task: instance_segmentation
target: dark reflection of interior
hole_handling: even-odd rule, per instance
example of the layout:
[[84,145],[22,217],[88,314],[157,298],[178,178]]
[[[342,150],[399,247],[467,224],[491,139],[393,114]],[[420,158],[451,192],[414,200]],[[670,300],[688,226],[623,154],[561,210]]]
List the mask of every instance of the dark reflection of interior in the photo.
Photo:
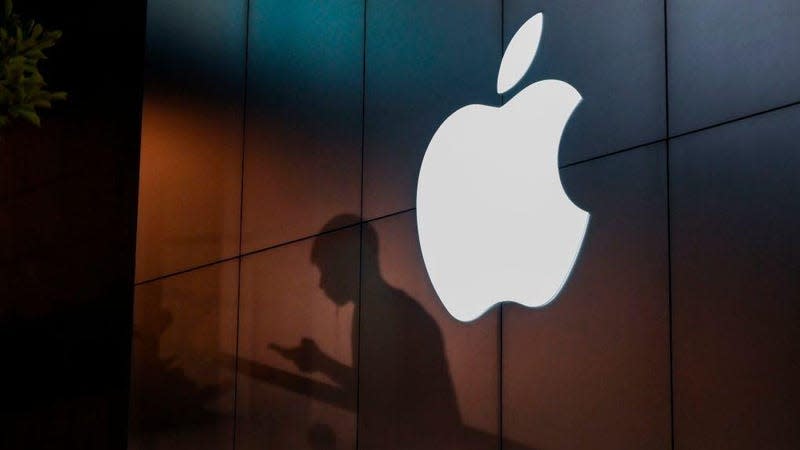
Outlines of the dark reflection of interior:
[[[291,362],[304,374],[322,373],[335,382],[335,386],[290,373],[258,362],[239,358],[240,373],[324,403],[358,413],[359,448],[375,449],[495,449],[500,443],[498,437],[466,426],[462,424],[441,331],[436,322],[420,304],[405,292],[390,285],[381,274],[378,257],[378,234],[369,223],[362,225],[361,250],[346,240],[317,238],[312,248],[311,261],[320,272],[319,285],[329,300],[339,306],[359,302],[352,293],[357,292],[349,282],[351,269],[342,262],[358,260],[360,251],[362,288],[371,295],[361,305],[361,320],[353,319],[350,337],[354,359],[360,365],[360,371],[326,354],[313,339],[305,337],[295,346],[282,346],[275,343],[264,343],[273,351]],[[334,427],[318,422],[306,430],[309,447],[316,449],[338,449]],[[344,228],[360,219],[355,215],[340,215],[328,221],[322,231]],[[369,327],[359,322],[370,321]],[[525,449],[517,444],[514,449]],[[358,397],[358,407],[353,403]]]

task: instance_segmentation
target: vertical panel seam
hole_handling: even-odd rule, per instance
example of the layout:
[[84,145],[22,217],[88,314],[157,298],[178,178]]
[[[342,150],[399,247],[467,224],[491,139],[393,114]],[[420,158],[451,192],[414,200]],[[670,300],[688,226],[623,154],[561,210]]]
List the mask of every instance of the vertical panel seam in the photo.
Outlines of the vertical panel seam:
[[364,182],[366,119],[366,79],[367,73],[366,69],[367,59],[367,16],[368,0],[363,0],[362,37],[362,94],[361,127],[360,181],[359,214],[359,248],[358,271],[358,297],[356,314],[357,326],[357,336],[356,355],[353,355],[355,368],[355,416],[354,420],[355,428],[355,450],[359,450],[360,428],[360,384],[361,360],[362,348],[361,348],[363,304],[363,230],[365,225],[364,218]]
[[670,165],[671,161],[670,150],[670,104],[669,81],[669,53],[668,38],[669,34],[668,27],[669,23],[668,18],[669,13],[668,0],[664,0],[663,18],[664,24],[664,65],[665,83],[664,87],[665,103],[665,132],[666,136],[665,147],[666,195],[667,261],[667,285],[668,307],[668,347],[669,369],[669,409],[670,449],[675,450],[675,422],[674,389],[673,312],[672,277],[671,209],[671,180]]
[[237,288],[234,363],[233,402],[232,439],[232,449],[235,450],[237,445],[238,421],[239,340],[240,336],[240,318],[242,283],[242,268],[243,262],[242,258],[243,242],[244,192],[245,157],[247,134],[247,110],[248,88],[249,56],[250,12],[251,0],[245,0],[244,22],[244,45],[242,87],[241,98],[242,110],[240,183],[239,239],[237,257]]

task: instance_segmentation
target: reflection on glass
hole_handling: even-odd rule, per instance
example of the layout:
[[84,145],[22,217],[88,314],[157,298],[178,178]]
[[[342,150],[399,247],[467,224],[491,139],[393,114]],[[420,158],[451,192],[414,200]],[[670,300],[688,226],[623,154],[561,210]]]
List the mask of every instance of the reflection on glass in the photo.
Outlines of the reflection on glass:
[[370,219],[413,207],[418,171],[427,145],[439,125],[456,109],[471,103],[499,105],[500,99],[496,92],[497,69],[502,55],[501,40],[501,2],[481,0],[368,0],[367,5],[367,28],[364,142],[364,215]]
[[800,2],[793,0],[713,0],[705,1],[683,0],[666,1],[669,27],[667,47],[669,51],[669,78],[670,132],[674,135],[701,128],[795,102],[800,98],[800,84],[797,80],[800,72]]
[[182,449],[228,449],[232,442],[233,390],[233,373],[223,356],[235,351],[235,338],[237,263],[233,261],[136,287],[135,301],[129,448],[137,450]]
[[[363,235],[362,290],[362,352],[360,378],[360,438],[378,448],[471,448],[492,449],[498,446],[497,430],[498,416],[497,315],[494,310],[469,325],[463,324],[450,317],[433,290],[425,271],[417,240],[415,213],[406,213],[365,225]],[[385,435],[384,429],[392,431],[393,435]]]
[[[497,437],[467,429],[463,424],[448,357],[443,329],[463,327],[448,316],[428,286],[424,286],[425,300],[411,297],[408,292],[391,285],[387,277],[396,277],[419,293],[420,281],[428,285],[419,251],[408,252],[403,250],[416,248],[416,240],[413,213],[363,226],[362,281],[363,290],[359,420],[360,441],[367,448],[404,449],[497,448]],[[479,391],[485,388],[496,389],[494,373],[491,369],[496,359],[494,352],[496,343],[496,322],[489,317],[485,323],[490,325],[489,333],[484,329],[473,342],[481,345],[482,338],[488,338],[490,352],[486,354],[473,353],[477,373],[489,374],[488,378],[475,377],[474,388]],[[496,412],[496,398],[489,397],[483,407]],[[378,233],[382,233],[383,243],[388,258],[383,258],[379,250]],[[486,362],[489,357],[490,372],[481,371]],[[431,314],[431,310],[440,314],[438,318]],[[386,262],[386,271],[380,264]],[[483,322],[475,322],[477,328]]]
[[[376,223],[359,225],[247,257],[243,263],[241,333],[240,337],[237,447],[252,449],[267,447],[302,449],[355,447],[356,409],[359,417],[359,444],[362,448],[413,449],[497,449],[497,317],[494,312],[468,327],[450,318],[436,298],[428,282],[417,246],[413,213]],[[340,229],[358,220],[356,216],[344,214],[331,219],[322,230]],[[359,322],[359,255],[363,295],[362,318]],[[378,255],[379,233],[385,233],[383,257]]]
[[565,189],[576,204],[593,212],[586,243],[572,277],[558,301],[538,310],[530,310],[510,303],[503,308],[503,436],[532,448],[606,449],[640,448],[666,450],[670,447],[669,348],[669,310],[667,293],[666,184],[666,159],[663,145],[659,144],[561,170]]
[[137,239],[137,280],[142,281],[235,255],[238,250],[241,159],[241,127],[240,118],[228,112],[221,106],[194,99],[175,100],[166,95],[146,93],[143,113]]
[[247,120],[244,179],[243,248],[249,252],[314,234],[330,216],[344,210],[358,208],[360,200],[363,80],[364,2],[351,0],[251,0],[248,57]]
[[136,268],[136,280],[142,281],[235,256],[239,245],[239,228],[242,148],[243,98],[246,0],[148,0],[147,5],[147,46],[142,121]]
[[[246,257],[243,261],[238,394],[237,448],[250,449],[277,448],[306,449],[355,449],[356,353],[358,319],[354,317],[358,295],[359,230],[356,226],[342,230]],[[335,256],[325,271],[314,256],[329,249]]]
[[587,7],[591,2],[576,0],[545,2],[538,0],[504,0],[504,41],[507,45],[518,28],[535,13],[542,12],[545,16],[544,31],[536,62],[520,83],[505,96],[506,101],[526,86],[539,80],[554,79],[567,81],[579,91],[584,99],[567,126],[561,145],[559,161],[563,165],[663,138],[665,134],[666,104],[665,95],[664,20],[664,1],[605,0],[600,7]]
[[788,450],[800,448],[800,323],[800,219],[798,174],[800,170],[800,105],[676,139],[670,144],[672,281],[674,380],[674,415],[676,431],[676,448],[703,448]]

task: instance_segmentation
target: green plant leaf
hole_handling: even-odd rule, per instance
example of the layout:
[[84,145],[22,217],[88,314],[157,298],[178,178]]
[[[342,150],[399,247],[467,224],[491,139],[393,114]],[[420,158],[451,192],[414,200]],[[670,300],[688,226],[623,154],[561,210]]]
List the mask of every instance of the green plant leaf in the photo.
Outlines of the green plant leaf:
[[53,47],[62,35],[61,31],[47,31],[39,24],[32,20],[23,22],[21,18],[13,13],[13,5],[11,0],[4,0],[5,14],[0,20],[0,128],[8,125],[14,119],[22,119],[40,127],[40,119],[37,109],[51,108],[54,101],[63,101],[68,98],[65,92],[51,92],[47,90],[47,83],[39,69],[39,63],[47,59],[44,50]]
[[24,119],[38,127],[41,126],[40,118],[35,111],[27,109],[18,112],[19,116]]

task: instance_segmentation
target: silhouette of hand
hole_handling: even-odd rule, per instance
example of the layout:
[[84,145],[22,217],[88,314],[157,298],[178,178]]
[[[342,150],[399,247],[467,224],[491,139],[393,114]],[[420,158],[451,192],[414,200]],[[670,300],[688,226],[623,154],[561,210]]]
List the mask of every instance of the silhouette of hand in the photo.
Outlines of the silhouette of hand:
[[295,347],[282,347],[273,343],[269,343],[269,348],[278,353],[286,359],[291,361],[303,372],[311,372],[315,370],[314,366],[314,362],[319,360],[323,354],[317,345],[312,339],[306,338],[302,338],[299,346]]

